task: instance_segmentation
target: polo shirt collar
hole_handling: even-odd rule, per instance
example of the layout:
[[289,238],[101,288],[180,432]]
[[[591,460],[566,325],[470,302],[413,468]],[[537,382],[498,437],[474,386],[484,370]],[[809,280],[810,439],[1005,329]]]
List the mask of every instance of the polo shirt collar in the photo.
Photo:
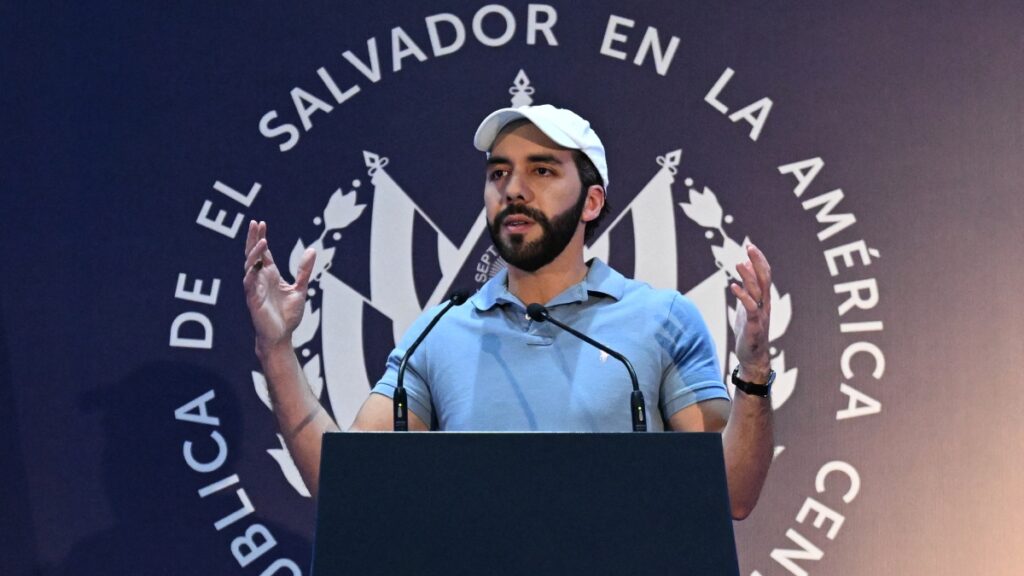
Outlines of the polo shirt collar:
[[[618,300],[622,298],[627,280],[597,257],[587,263],[589,270],[584,280],[570,287],[545,304],[549,306],[587,301],[590,293],[602,294]],[[508,270],[503,269],[484,285],[471,299],[472,304],[479,310],[486,311],[497,305],[513,303],[523,306],[522,302],[508,290]]]

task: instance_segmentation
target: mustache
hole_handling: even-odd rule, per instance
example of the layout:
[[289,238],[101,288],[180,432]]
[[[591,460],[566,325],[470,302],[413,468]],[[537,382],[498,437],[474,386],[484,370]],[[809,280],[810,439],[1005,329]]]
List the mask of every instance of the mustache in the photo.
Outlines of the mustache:
[[511,204],[497,214],[494,220],[494,226],[500,227],[506,218],[512,215],[523,215],[530,218],[539,224],[547,223],[547,217],[540,211],[534,208],[519,204]]

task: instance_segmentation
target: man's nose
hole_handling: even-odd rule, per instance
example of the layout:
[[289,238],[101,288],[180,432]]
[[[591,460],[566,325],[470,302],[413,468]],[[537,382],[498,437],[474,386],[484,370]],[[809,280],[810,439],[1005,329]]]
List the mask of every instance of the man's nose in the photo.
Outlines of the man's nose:
[[532,198],[532,194],[524,177],[518,171],[512,171],[507,180],[505,190],[506,201],[510,203],[517,202],[529,202]]

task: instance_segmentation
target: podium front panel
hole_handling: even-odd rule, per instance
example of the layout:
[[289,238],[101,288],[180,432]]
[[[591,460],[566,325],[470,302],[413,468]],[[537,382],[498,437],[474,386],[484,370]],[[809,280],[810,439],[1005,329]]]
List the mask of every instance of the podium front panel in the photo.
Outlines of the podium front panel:
[[335,433],[324,437],[313,575],[403,576],[407,574],[486,575],[738,575],[734,538],[728,500],[720,434],[704,433],[429,433]]

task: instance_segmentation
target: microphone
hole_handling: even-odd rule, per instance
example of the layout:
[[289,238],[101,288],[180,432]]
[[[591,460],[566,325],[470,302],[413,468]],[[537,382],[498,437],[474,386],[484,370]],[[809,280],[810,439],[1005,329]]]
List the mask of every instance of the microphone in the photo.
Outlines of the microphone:
[[401,361],[398,373],[396,389],[393,398],[393,409],[394,431],[408,431],[408,407],[406,391],[403,384],[409,358],[424,339],[432,330],[438,322],[452,307],[460,305],[470,298],[468,292],[459,290],[450,294],[448,302],[440,312],[430,322],[408,349]]
[[527,306],[527,314],[530,319],[539,322],[549,322],[610,355],[624,364],[631,378],[633,390],[631,394],[630,410],[634,432],[647,432],[645,404],[643,394],[639,387],[638,380],[633,367],[627,358],[619,353],[574,329],[551,316],[546,307],[538,303],[532,303]]

